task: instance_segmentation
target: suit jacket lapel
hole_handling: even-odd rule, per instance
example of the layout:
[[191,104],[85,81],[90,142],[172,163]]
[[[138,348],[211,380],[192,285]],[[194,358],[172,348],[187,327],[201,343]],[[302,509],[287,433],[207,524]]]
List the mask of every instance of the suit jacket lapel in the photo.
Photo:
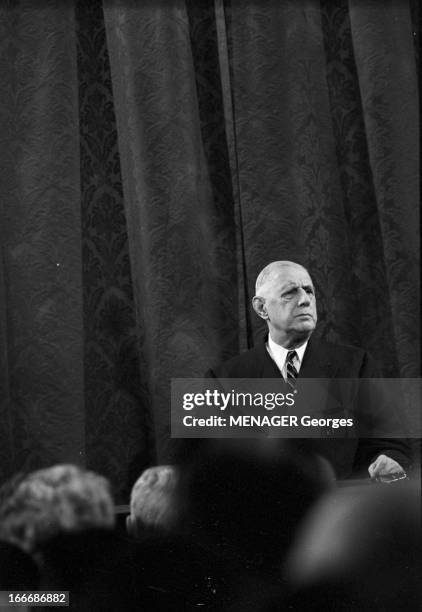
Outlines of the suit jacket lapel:
[[258,358],[257,362],[260,368],[259,377],[264,378],[272,378],[283,377],[277,365],[270,356],[266,347],[267,337],[257,347],[258,354]]
[[309,340],[304,356],[299,375],[302,378],[334,378],[339,365],[331,351],[329,345],[319,338],[312,336]]

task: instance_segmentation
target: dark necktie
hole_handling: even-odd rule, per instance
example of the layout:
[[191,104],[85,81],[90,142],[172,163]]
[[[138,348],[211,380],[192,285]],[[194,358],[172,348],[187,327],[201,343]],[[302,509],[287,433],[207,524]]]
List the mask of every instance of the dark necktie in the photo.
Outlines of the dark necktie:
[[286,361],[287,383],[294,389],[296,385],[296,381],[298,374],[298,372],[294,364],[294,360],[297,358],[297,354],[295,350],[291,350],[293,351],[288,351]]

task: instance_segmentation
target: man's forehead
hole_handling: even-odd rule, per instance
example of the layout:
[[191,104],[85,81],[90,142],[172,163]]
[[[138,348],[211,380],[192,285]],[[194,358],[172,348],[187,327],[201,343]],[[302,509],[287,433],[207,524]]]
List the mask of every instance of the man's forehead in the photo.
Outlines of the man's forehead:
[[256,284],[256,291],[258,295],[270,291],[277,290],[289,284],[304,285],[312,285],[312,281],[308,272],[303,266],[294,262],[283,261],[274,262],[265,267],[258,276]]
[[285,285],[289,284],[296,285],[312,285],[312,281],[309,274],[306,269],[299,266],[290,266],[282,266],[275,270],[269,279],[268,278],[270,284],[275,284]]

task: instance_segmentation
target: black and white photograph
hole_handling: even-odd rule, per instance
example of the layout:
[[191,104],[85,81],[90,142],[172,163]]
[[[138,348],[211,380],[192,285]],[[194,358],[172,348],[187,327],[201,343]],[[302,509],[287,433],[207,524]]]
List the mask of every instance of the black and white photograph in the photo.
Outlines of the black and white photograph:
[[416,612],[421,607],[421,448],[422,426],[420,258],[420,49],[421,7],[418,0],[0,0],[0,610],[48,610],[59,607],[80,612],[187,612],[200,609],[218,612]]

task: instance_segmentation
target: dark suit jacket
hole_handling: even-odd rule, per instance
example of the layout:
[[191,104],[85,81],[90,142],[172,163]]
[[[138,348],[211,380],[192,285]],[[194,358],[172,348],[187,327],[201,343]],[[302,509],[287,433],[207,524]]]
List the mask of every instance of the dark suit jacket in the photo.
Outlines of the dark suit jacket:
[[[332,465],[338,478],[368,476],[367,468],[379,454],[385,454],[394,459],[405,469],[409,468],[411,461],[411,451],[408,442],[401,438],[359,438],[355,436],[344,438],[326,438],[303,441],[304,445],[326,457]],[[372,379],[380,376],[375,363],[364,350],[350,346],[330,343],[312,335],[308,343],[299,374],[300,378],[317,379]],[[225,362],[216,368],[208,372],[208,376],[215,378],[277,378],[281,376],[279,369],[268,353],[265,344],[266,339],[255,347]],[[395,413],[386,410],[380,401],[372,403],[369,409],[366,401],[364,408],[371,411],[379,429],[383,421],[390,421],[386,430],[393,431],[400,431],[400,422],[397,418],[397,406],[394,406]],[[391,423],[392,418],[397,420],[397,430]],[[361,408],[357,405],[356,410]]]

